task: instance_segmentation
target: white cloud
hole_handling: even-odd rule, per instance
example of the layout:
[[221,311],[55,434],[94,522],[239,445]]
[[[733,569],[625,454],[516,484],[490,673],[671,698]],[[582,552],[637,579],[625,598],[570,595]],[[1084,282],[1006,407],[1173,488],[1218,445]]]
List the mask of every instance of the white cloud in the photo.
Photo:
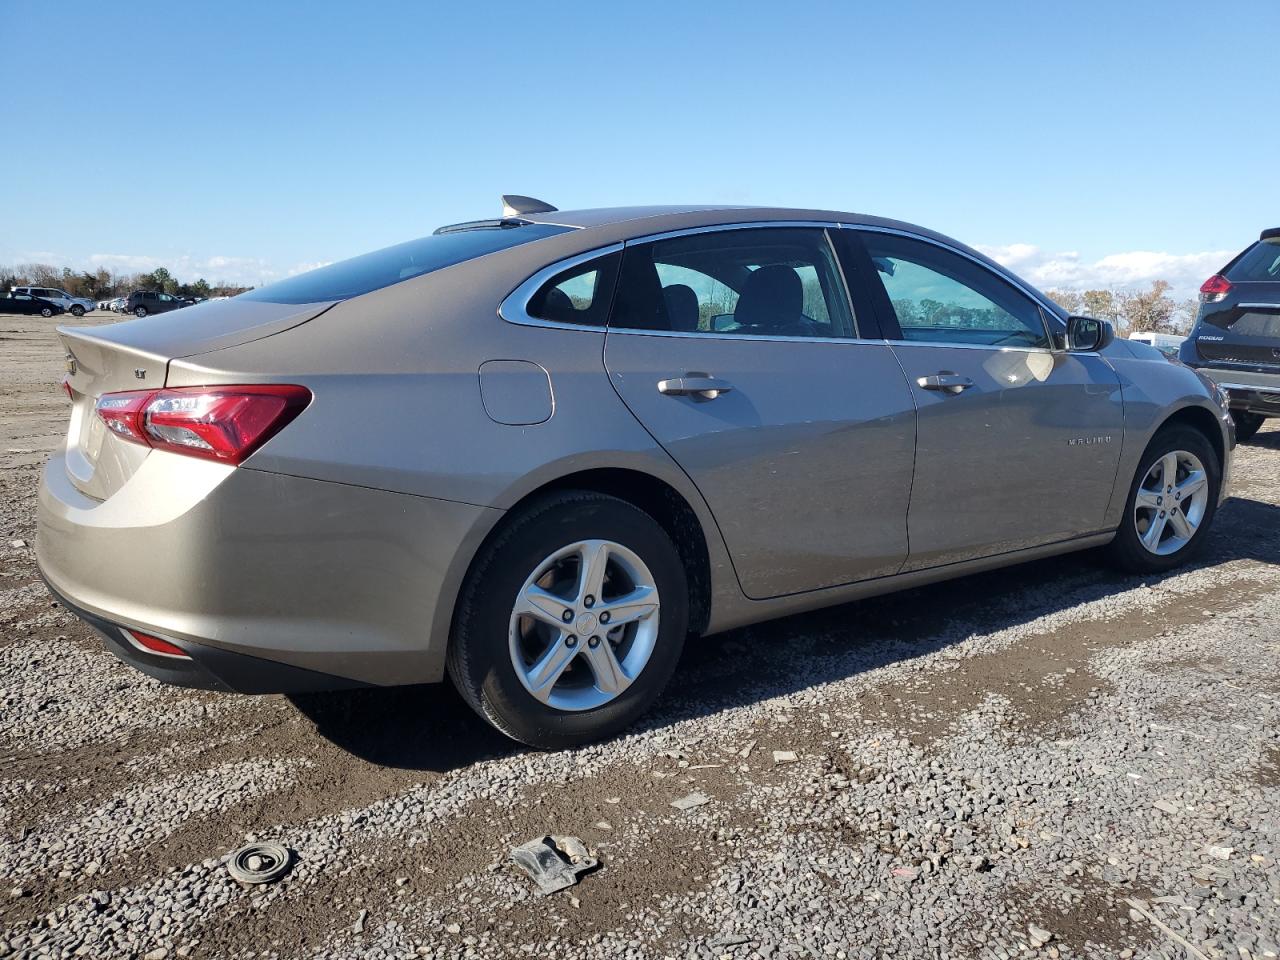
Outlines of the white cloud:
[[1095,260],[1087,260],[1075,251],[1051,253],[1030,244],[1016,243],[1002,246],[979,246],[980,250],[1041,289],[1146,288],[1153,280],[1164,279],[1172,285],[1171,295],[1175,300],[1193,297],[1204,280],[1222,267],[1236,251],[1209,251],[1185,254],[1145,251],[1138,251],[1110,254]]

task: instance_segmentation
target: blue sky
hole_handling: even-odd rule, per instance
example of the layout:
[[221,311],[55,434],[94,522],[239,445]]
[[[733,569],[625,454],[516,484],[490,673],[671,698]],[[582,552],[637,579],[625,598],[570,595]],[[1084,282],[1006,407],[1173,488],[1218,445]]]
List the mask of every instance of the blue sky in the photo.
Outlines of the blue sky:
[[[126,269],[166,264],[180,276],[256,282],[430,232],[441,223],[496,215],[501,192],[531,193],[564,208],[652,202],[726,202],[826,207],[887,215],[925,224],[996,253],[1040,284],[1140,283],[1154,274],[1194,285],[1268,226],[1280,226],[1280,126],[1275,119],[1280,2],[1081,2],[1068,4],[912,2],[840,3],[288,3],[123,4],[3,0],[10,31],[0,77],[11,137],[30,122],[27,146],[0,151],[0,176],[7,198],[0,219],[0,263],[31,260]],[[41,27],[42,42],[12,43],[24,25]]]

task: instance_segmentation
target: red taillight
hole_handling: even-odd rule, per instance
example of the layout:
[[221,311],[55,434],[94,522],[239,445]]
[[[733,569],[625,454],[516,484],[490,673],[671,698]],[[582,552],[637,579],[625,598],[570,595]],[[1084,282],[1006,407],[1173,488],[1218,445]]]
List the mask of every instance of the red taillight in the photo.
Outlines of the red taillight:
[[156,448],[238,465],[301,412],[313,397],[304,386],[270,385],[195,387],[103,394],[95,407],[104,424],[121,438]]
[[69,379],[63,378],[60,385],[63,391],[70,400],[74,401],[74,396],[73,389],[70,384]]
[[1232,286],[1231,282],[1221,275],[1214,275],[1204,282],[1200,289],[1200,303],[1211,303],[1220,301],[1225,298]]
[[148,652],[165,656],[192,659],[183,649],[168,641],[134,630],[126,630],[127,634],[134,643]]

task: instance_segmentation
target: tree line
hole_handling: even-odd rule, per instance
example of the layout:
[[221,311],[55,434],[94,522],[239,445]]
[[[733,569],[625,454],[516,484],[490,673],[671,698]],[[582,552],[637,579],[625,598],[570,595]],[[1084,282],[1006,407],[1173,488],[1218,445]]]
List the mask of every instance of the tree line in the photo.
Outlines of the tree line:
[[203,278],[190,282],[181,282],[164,267],[159,267],[150,272],[122,273],[101,268],[91,272],[39,263],[30,263],[11,266],[0,266],[0,290],[7,291],[16,286],[41,286],[59,288],[74,296],[98,300],[104,300],[127,295],[136,290],[152,290],[185,297],[198,297],[233,296],[254,288],[224,283],[213,284]]
[[1164,280],[1154,280],[1148,290],[1138,291],[1123,289],[1099,289],[1080,291],[1050,289],[1045,294],[1073,314],[1084,315],[1111,321],[1121,335],[1140,332],[1149,332],[1185,334],[1191,330],[1199,305],[1197,298],[1177,301],[1168,295],[1172,285]]

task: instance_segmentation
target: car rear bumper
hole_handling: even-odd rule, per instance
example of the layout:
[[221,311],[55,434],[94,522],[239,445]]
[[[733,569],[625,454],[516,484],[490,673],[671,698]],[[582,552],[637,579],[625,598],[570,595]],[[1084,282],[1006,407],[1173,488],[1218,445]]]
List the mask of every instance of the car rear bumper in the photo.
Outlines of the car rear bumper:
[[1280,372],[1273,373],[1248,370],[1203,366],[1198,368],[1201,372],[1210,377],[1226,392],[1232,410],[1280,417]]
[[[359,685],[390,685],[442,680],[453,600],[475,547],[501,514],[488,508],[220,465],[157,451],[105,502],[86,497],[69,482],[63,454],[48,463],[39,496],[36,554],[43,578],[68,608],[95,627],[123,659],[157,678],[186,685],[264,693]],[[122,631],[126,626],[171,641],[191,655],[191,662],[137,650]]]

